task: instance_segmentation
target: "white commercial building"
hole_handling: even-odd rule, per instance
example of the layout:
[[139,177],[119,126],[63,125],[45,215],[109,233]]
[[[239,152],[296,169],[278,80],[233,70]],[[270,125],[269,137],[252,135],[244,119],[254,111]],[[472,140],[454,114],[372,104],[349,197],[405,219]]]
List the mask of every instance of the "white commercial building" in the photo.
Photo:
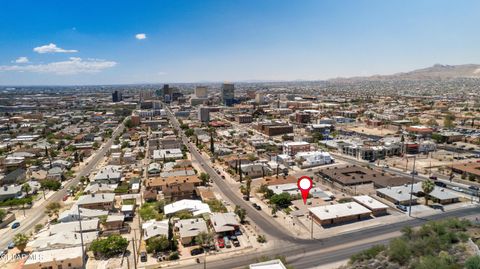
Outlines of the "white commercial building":
[[362,219],[369,217],[372,211],[361,205],[355,202],[350,202],[346,203],[341,203],[337,204],[314,207],[309,209],[311,217],[318,223],[322,225],[331,225],[339,223],[361,220]]
[[311,152],[300,152],[295,155],[295,159],[301,163],[300,166],[302,168],[317,166],[322,165],[329,164],[334,162],[334,160],[328,152],[318,151],[315,151]]

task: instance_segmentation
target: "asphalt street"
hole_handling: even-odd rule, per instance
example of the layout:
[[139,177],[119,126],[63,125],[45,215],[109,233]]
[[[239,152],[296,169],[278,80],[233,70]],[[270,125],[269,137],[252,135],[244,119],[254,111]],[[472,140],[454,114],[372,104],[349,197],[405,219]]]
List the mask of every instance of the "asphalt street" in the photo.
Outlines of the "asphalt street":
[[[286,228],[281,227],[263,213],[258,212],[248,202],[243,200],[238,193],[231,189],[227,183],[223,180],[209,164],[209,161],[204,158],[184,135],[176,118],[174,117],[169,108],[167,108],[168,115],[174,127],[182,138],[182,140],[191,152],[193,158],[202,165],[204,170],[210,175],[214,182],[226,197],[230,199],[233,204],[241,206],[247,210],[247,216],[266,234],[275,241],[276,246],[271,249],[238,255],[230,256],[226,258],[209,262],[207,257],[207,264],[206,268],[218,269],[229,268],[242,268],[251,263],[257,262],[259,258],[263,256],[274,257],[278,255],[285,256],[291,265],[297,268],[308,268],[340,261],[347,259],[353,254],[358,252],[375,244],[384,244],[388,242],[389,238],[367,243],[354,244],[356,242],[400,231],[404,226],[419,226],[431,220],[438,220],[450,217],[464,217],[479,216],[480,212],[479,206],[463,208],[437,214],[422,218],[414,218],[392,224],[369,228],[358,231],[349,232],[324,239],[311,240],[295,238]],[[202,263],[189,266],[182,265],[177,268],[196,269],[204,268]],[[319,256],[318,251],[329,248],[336,246],[336,250],[323,253]],[[408,173],[391,170],[392,173],[408,176]],[[358,162],[360,165],[365,163]]]
[[39,206],[26,210],[26,218],[20,222],[21,226],[14,230],[10,229],[0,237],[0,249],[6,249],[7,245],[12,241],[15,234],[20,233],[28,234],[33,229],[36,224],[41,223],[43,224],[47,216],[45,213],[45,208],[49,203],[61,201],[71,186],[76,186],[80,180],[81,177],[89,174],[96,167],[98,163],[105,155],[113,143],[116,136],[122,132],[124,128],[124,124],[122,122],[114,131],[111,138],[98,150],[96,152],[94,156],[80,171],[76,173],[76,176],[65,184],[63,188],[59,190],[49,197]]

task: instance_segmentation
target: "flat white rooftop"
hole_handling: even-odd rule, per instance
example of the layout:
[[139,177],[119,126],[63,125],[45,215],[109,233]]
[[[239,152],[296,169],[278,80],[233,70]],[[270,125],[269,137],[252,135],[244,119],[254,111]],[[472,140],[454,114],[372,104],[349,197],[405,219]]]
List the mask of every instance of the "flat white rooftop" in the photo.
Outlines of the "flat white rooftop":
[[370,214],[372,210],[370,210],[356,202],[348,202],[350,203],[345,203],[330,205],[321,206],[310,208],[309,207],[309,211],[321,220],[327,220],[345,217],[358,215],[363,214]]
[[373,210],[386,209],[388,208],[388,206],[377,200],[367,195],[363,195],[359,196],[355,196],[354,195],[353,200],[368,208],[369,209]]

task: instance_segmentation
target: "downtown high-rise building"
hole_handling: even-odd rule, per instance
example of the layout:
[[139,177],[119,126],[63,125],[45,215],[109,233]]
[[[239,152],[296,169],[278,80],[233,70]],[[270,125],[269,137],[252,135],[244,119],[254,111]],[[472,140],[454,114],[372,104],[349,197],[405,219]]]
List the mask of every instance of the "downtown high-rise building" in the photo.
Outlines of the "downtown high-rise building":
[[208,96],[208,91],[206,86],[197,86],[195,89],[195,97],[198,98],[207,98]]
[[221,89],[221,96],[223,105],[228,106],[232,106],[235,102],[235,97],[234,90],[235,92],[234,84],[232,83],[223,83]]
[[115,90],[112,94],[112,102],[121,102],[123,100],[122,93],[117,90]]
[[210,120],[210,109],[209,107],[201,106],[198,109],[198,119],[203,123],[208,123]]

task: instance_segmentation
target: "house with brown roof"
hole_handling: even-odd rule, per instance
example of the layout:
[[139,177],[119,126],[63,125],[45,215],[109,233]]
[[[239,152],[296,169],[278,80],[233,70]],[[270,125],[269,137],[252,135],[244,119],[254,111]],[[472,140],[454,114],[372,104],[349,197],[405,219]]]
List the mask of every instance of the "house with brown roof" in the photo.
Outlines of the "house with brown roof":
[[151,190],[155,190],[163,193],[165,199],[173,201],[183,199],[192,198],[196,196],[196,187],[201,185],[202,181],[198,177],[197,175],[188,175],[186,176],[155,177],[149,178],[146,181],[146,185],[147,189]]

